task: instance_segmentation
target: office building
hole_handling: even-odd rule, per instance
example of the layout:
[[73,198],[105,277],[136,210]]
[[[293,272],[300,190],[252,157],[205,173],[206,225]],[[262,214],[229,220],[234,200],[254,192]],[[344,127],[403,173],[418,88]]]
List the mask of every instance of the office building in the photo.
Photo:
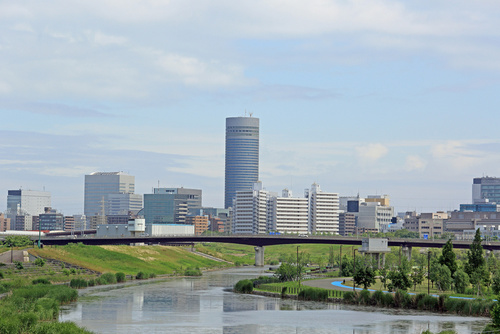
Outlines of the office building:
[[359,207],[359,211],[355,214],[357,218],[357,225],[358,229],[366,229],[366,230],[379,232],[382,230],[386,230],[391,222],[394,215],[394,208],[390,206],[381,205],[378,201],[374,201],[370,202],[364,202],[360,203]]
[[21,215],[36,216],[44,212],[45,207],[51,207],[51,196],[50,192],[40,191],[26,190],[20,189],[18,190],[8,190],[7,203],[7,217],[11,219],[11,221],[15,221],[17,215]]
[[50,207],[46,207],[43,214],[38,215],[39,219],[34,229],[40,229],[44,231],[64,231],[64,215],[58,212]]
[[338,193],[323,192],[318,184],[314,183],[311,187],[312,188],[305,191],[305,196],[309,202],[309,231],[314,234],[339,234],[339,198]]
[[85,175],[84,206],[84,213],[87,217],[96,216],[103,216],[118,214],[128,214],[129,211],[138,212],[142,207],[142,199],[140,195],[133,195],[135,190],[135,177],[122,172],[95,172],[89,175]]
[[0,213],[0,232],[4,232],[11,229],[10,226],[10,218],[6,218],[3,213]]
[[269,191],[263,190],[261,182],[256,182],[251,190],[237,191],[235,196],[232,218],[232,234],[263,234],[267,233],[268,209],[268,202],[270,195]]
[[295,234],[308,234],[309,230],[308,203],[308,199],[304,198],[294,198],[291,191],[287,189],[284,189],[281,197],[270,197],[269,211],[268,216],[270,220],[268,230],[278,232],[284,234],[288,233]]
[[252,117],[231,117],[226,119],[225,165],[225,194],[224,207],[228,208],[233,206],[233,201],[238,191],[251,191],[254,183],[258,181],[259,173],[259,119]]
[[356,223],[356,218],[354,213],[350,212],[340,212],[339,215],[339,234],[342,236],[349,236],[354,234],[355,233]]
[[500,203],[500,178],[496,177],[487,177],[474,178],[472,188],[472,204],[480,204],[488,202]]
[[195,235],[201,235],[206,231],[208,230],[209,224],[209,220],[208,216],[201,216],[197,215],[199,216],[187,216],[186,219],[186,224],[195,226],[194,227]]
[[172,194],[187,195],[188,214],[193,215],[197,215],[202,207],[202,189],[192,189],[186,188],[180,187],[182,188],[155,188],[154,191],[155,194]]
[[144,194],[144,207],[143,214],[145,219],[146,225],[155,224],[185,224],[188,213],[188,203],[189,195],[183,194],[173,194],[154,191],[154,194]]

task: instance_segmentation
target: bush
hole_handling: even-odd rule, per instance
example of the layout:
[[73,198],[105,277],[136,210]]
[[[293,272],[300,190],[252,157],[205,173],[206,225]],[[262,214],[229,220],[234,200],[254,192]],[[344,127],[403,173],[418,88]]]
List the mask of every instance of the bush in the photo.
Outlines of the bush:
[[119,283],[125,282],[126,281],[126,277],[125,273],[121,272],[119,272],[115,274],[116,278],[116,281]]
[[426,295],[418,302],[417,307],[418,309],[423,310],[433,311],[437,310],[438,303],[438,299],[434,297],[429,295]]
[[247,280],[242,280],[236,283],[235,287],[234,285],[234,290],[235,292],[244,293],[252,293],[253,289],[253,283],[251,280],[245,279]]
[[328,290],[316,288],[305,288],[299,292],[298,297],[299,300],[316,301],[327,301],[328,299]]
[[270,262],[269,260],[269,265],[277,265],[280,263],[276,260],[271,260]]
[[146,279],[148,278],[148,274],[147,274],[143,272],[139,272],[136,276],[136,279],[140,280],[142,279]]
[[152,272],[154,273],[150,273],[149,275],[149,278],[156,278],[157,274],[156,276],[156,273]]
[[62,272],[64,275],[69,276],[71,272],[69,272],[71,271],[67,269],[63,269]]
[[343,298],[346,303],[348,303],[352,304],[356,302],[356,295],[351,291],[345,291],[343,295]]
[[365,289],[364,289],[360,292],[359,303],[365,305],[370,305],[371,299],[371,295],[369,291]]
[[394,305],[394,297],[393,295],[389,293],[385,293],[384,296],[384,305],[387,307],[393,307]]
[[372,295],[371,300],[371,304],[373,305],[380,306],[384,306],[384,292],[379,290],[376,290]]
[[87,282],[88,286],[91,287],[92,287],[96,285],[96,280],[94,279],[89,279]]
[[114,284],[118,282],[117,281],[116,276],[112,273],[103,273],[97,280],[97,284],[102,285]]
[[4,277],[4,276],[3,272],[0,272],[0,279],[3,279]]
[[412,297],[405,291],[398,289],[394,295],[394,303],[395,307],[407,308],[411,308],[412,304]]
[[45,265],[46,261],[42,258],[37,258],[34,262],[35,265],[41,267],[43,267]]
[[32,281],[32,283],[33,285],[40,284],[50,285],[51,283],[50,281],[44,278],[39,278]]
[[24,269],[24,267],[22,263],[23,262],[15,261],[14,261],[16,269],[20,270]]
[[79,289],[88,287],[88,283],[86,280],[82,279],[72,279],[70,282],[70,287],[72,288]]
[[193,267],[189,267],[189,268],[185,270],[184,275],[185,276],[202,276],[202,272],[201,271],[198,267],[194,268]]

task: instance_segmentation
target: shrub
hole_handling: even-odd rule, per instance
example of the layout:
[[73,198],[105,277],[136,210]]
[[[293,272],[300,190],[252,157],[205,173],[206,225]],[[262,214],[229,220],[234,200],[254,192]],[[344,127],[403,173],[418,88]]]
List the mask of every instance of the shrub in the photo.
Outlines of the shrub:
[[234,285],[234,290],[235,292],[244,293],[251,293],[253,290],[253,283],[251,280],[245,279],[247,280],[242,280],[236,283],[235,287]]
[[86,280],[82,279],[72,279],[70,282],[70,287],[72,288],[79,289],[88,287],[88,283]]
[[24,269],[24,267],[22,263],[23,262],[15,261],[14,261],[16,269],[20,270]]
[[380,306],[384,306],[384,292],[379,290],[376,290],[372,295],[371,300],[371,304],[373,305]]
[[421,310],[425,310],[432,311],[437,310],[438,303],[438,299],[434,297],[429,295],[425,295],[418,303],[417,308]]
[[89,279],[87,282],[89,287],[92,287],[96,285],[96,280],[94,279]]
[[408,308],[412,307],[412,297],[405,291],[398,289],[394,295],[394,301],[395,307]]
[[46,261],[42,258],[37,258],[34,262],[35,265],[41,267],[43,267],[45,265]]
[[156,276],[156,273],[152,272],[154,273],[150,273],[149,275],[149,278],[156,278],[157,274]]
[[201,271],[198,267],[194,268],[193,267],[189,267],[189,268],[185,270],[184,275],[185,276],[202,276],[202,272]]
[[119,283],[125,282],[126,281],[126,277],[125,273],[121,272],[119,272],[115,274],[116,278],[116,281]]
[[0,279],[3,279],[4,277],[4,276],[3,272],[0,272]]
[[136,279],[146,279],[148,278],[148,274],[147,274],[143,272],[139,272],[136,276]]
[[62,272],[64,275],[69,276],[71,272],[69,272],[71,271],[67,269],[63,269]]
[[116,276],[112,273],[104,273],[97,279],[97,283],[100,285],[105,285],[118,283],[117,282]]
[[354,293],[355,292],[349,291],[345,291],[343,297],[345,302],[350,304],[355,303],[356,299],[357,299]]
[[315,288],[305,288],[299,292],[298,297],[299,300],[320,301],[327,301],[328,299],[328,290]]
[[77,272],[75,268],[71,268],[70,270],[71,274],[75,275]]
[[384,296],[384,305],[387,307],[393,307],[394,305],[394,297],[393,295],[389,293],[385,293]]
[[32,281],[32,283],[33,285],[40,284],[50,285],[51,283],[50,281],[44,278],[39,278]]
[[280,263],[276,260],[271,260],[269,263],[269,265],[277,265]]
[[369,291],[365,289],[363,289],[360,293],[360,295],[359,302],[364,305],[369,305],[371,300],[371,295]]

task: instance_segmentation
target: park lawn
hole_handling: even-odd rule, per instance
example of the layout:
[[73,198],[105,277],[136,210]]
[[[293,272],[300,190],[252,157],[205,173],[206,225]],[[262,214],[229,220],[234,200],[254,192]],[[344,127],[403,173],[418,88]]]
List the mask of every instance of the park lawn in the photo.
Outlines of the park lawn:
[[[423,284],[417,285],[416,291],[413,286],[407,291],[410,293],[417,293],[415,294],[423,293],[428,294],[428,280],[425,278]],[[434,284],[434,288],[431,281],[430,286],[430,294],[435,294],[437,295],[442,294],[446,294],[452,296],[459,296],[474,297],[476,296],[454,294],[454,291],[448,290],[450,291],[439,291]],[[388,289],[383,287],[383,285],[379,279],[376,279],[376,283],[371,286],[367,289],[376,290],[388,291]],[[344,285],[353,287],[353,281],[345,281]],[[357,286],[357,288],[359,287],[361,286]]]
[[230,266],[229,264],[215,261],[198,256],[180,247],[158,246],[88,246],[81,244],[72,244],[74,245],[47,247],[40,249],[35,249],[29,250],[32,254],[46,258],[50,258],[69,263],[100,272],[122,272],[128,275],[136,275],[139,271],[160,275],[182,273],[189,267],[210,268],[218,268]]

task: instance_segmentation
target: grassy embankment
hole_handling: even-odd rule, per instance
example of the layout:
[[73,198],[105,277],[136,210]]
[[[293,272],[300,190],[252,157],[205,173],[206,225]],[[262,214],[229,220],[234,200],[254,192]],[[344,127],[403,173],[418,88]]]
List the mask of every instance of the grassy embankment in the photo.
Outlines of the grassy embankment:
[[[340,253],[340,245],[303,244],[293,244],[289,245],[265,246],[265,263],[270,265],[277,264],[284,261],[290,257],[296,256],[297,246],[299,246],[299,253],[310,254],[310,259],[312,263],[317,263],[325,264],[329,261],[330,247],[332,247],[334,256],[338,257]],[[203,243],[196,246],[198,251],[242,265],[246,264],[252,266],[255,262],[255,254],[254,247],[250,246],[233,244],[209,243]],[[351,248],[343,247],[343,254],[349,253]]]
[[190,252],[181,247],[155,246],[88,246],[80,244],[72,244],[74,245],[47,247],[40,249],[34,249],[30,250],[31,254],[45,258],[49,258],[62,261],[103,273],[106,272],[122,272],[128,275],[135,275],[139,272],[153,273],[157,275],[182,275],[187,268],[221,268],[230,266],[230,264],[215,261],[201,257]]

